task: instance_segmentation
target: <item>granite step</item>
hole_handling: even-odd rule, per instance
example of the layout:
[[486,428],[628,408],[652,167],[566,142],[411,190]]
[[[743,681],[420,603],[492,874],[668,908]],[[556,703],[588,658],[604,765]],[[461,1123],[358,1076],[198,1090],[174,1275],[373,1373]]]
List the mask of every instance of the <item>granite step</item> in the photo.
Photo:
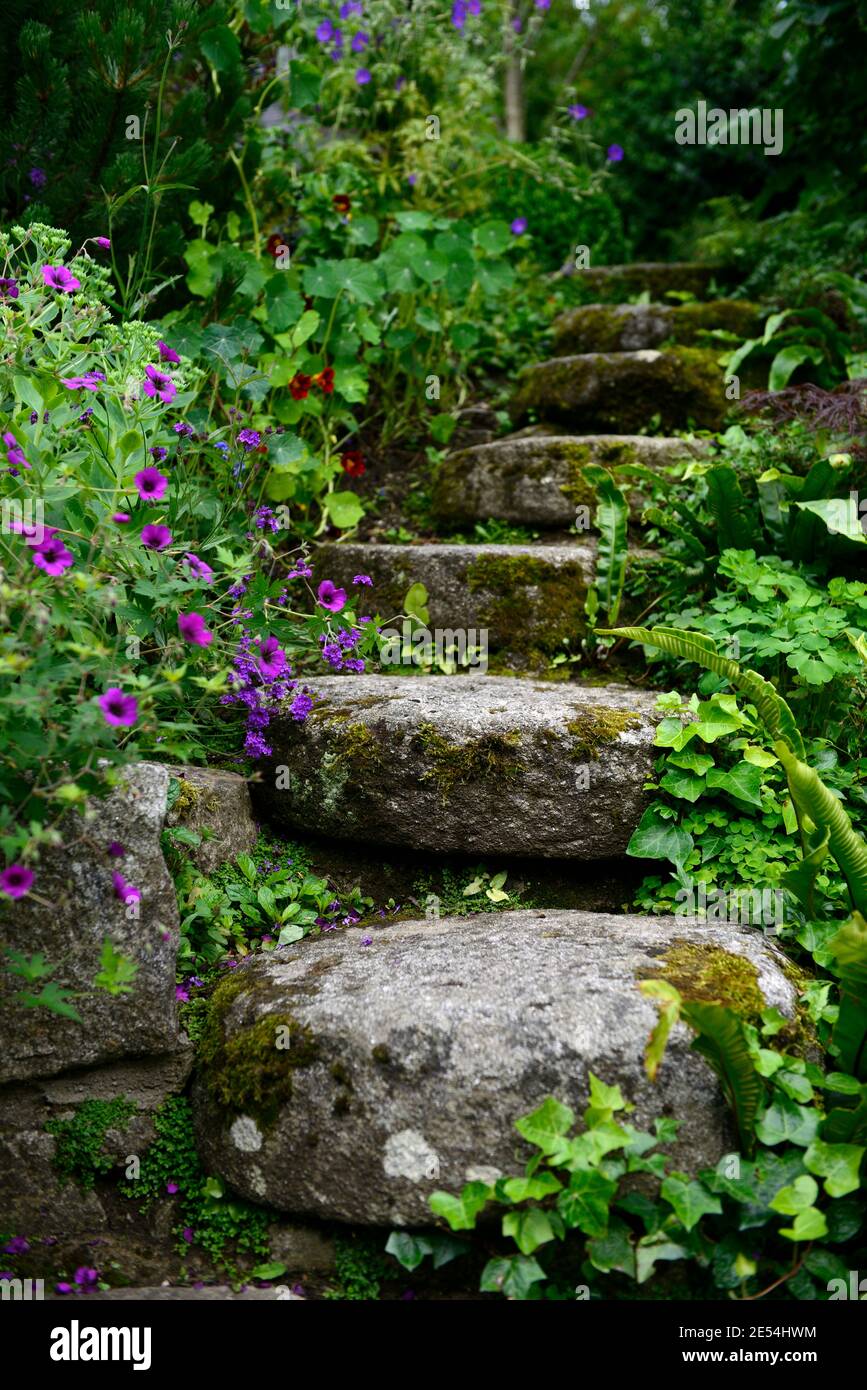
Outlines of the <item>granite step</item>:
[[573,272],[570,278],[585,293],[588,300],[607,302],[624,301],[642,294],[648,294],[653,301],[661,300],[668,292],[687,293],[701,299],[712,293],[715,285],[729,278],[729,273],[719,266],[689,262],[639,262],[630,264],[591,267]]
[[273,751],[252,791],[256,810],[278,830],[307,832],[339,840],[448,853],[593,860],[621,857],[649,799],[645,787],[655,756],[653,737],[659,718],[655,694],[622,685],[583,686],[526,679],[471,674],[460,677],[434,676],[339,675],[311,678],[306,684],[315,706],[303,724],[292,719],[288,703],[273,714],[267,735]]
[[[684,458],[699,457],[708,450],[704,441],[641,435],[565,435],[550,431],[510,437],[451,453],[437,470],[432,495],[433,511],[438,520],[455,524],[495,519],[549,528],[566,528],[575,522],[578,506],[589,506],[592,516],[595,503],[594,489],[583,479],[582,470],[589,463],[608,468],[619,482],[621,470],[633,464],[660,471]],[[637,518],[643,499],[638,486],[629,497],[633,520]]]
[[508,410],[513,423],[517,426],[533,414],[540,420],[564,424],[577,433],[636,433],[653,425],[663,432],[692,428],[715,430],[721,428],[727,408],[724,373],[715,353],[693,347],[627,352],[591,353],[554,358],[531,366],[519,373],[517,389]]
[[765,314],[760,305],[738,300],[713,300],[704,303],[620,305],[593,304],[574,308],[559,316],[554,323],[554,348],[558,356],[596,352],[632,351],[657,348],[666,342],[688,347],[707,343],[709,333],[720,330],[742,339],[760,335]]

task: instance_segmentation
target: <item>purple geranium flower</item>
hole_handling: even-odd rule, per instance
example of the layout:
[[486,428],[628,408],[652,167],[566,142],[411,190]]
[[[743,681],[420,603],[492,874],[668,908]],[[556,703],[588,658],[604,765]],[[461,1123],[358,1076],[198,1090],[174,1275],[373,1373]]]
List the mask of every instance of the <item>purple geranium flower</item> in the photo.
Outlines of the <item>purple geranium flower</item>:
[[190,553],[185,553],[184,560],[192,576],[198,579],[202,579],[209,583],[212,580],[214,572],[209,565],[194,554]]
[[74,557],[57,537],[53,536],[32,549],[34,564],[52,577],[57,577],[74,562]]
[[173,1195],[177,1193],[179,1189],[179,1184],[173,1180],[166,1183],[166,1191],[169,1195]]
[[95,393],[106,379],[104,374],[94,370],[88,372],[81,376],[75,376],[67,378],[61,378],[61,383],[68,389],[87,389]]
[[34,874],[29,868],[20,864],[11,864],[0,873],[0,891],[13,899],[17,899],[27,894],[30,890],[34,881]]
[[317,594],[318,604],[332,612],[339,612],[346,604],[346,593],[344,589],[336,587],[332,581],[326,579],[321,582],[318,588]]
[[4,277],[0,279],[0,298],[8,298],[17,299],[19,296],[19,289],[17,281],[13,278]]
[[74,1280],[76,1284],[85,1289],[90,1289],[96,1286],[99,1280],[99,1272],[94,1268],[81,1266],[75,1271]]
[[135,697],[124,693],[120,688],[112,687],[99,697],[98,703],[107,724],[116,727],[131,727],[135,724],[138,713],[138,705]]
[[134,477],[134,482],[140,496],[144,500],[150,500],[157,501],[162,499],[168,486],[168,478],[162,474],[154,467],[148,467],[138,472]]
[[161,361],[174,364],[178,364],[181,359],[177,352],[169,347],[164,341],[159,340],[157,344]]
[[315,36],[320,43],[325,43],[332,39],[334,32],[334,24],[328,19],[324,19],[319,25],[315,32]]
[[463,28],[466,20],[467,10],[466,0],[454,0],[451,21],[453,26],[459,30]]
[[41,269],[44,283],[47,287],[56,289],[66,293],[70,293],[80,288],[80,282],[69,270],[62,266],[44,265]]
[[181,637],[190,644],[200,646],[207,646],[213,639],[213,633],[207,629],[205,619],[198,613],[192,612],[188,614],[178,614],[178,627]]
[[145,369],[147,379],[144,385],[144,393],[153,398],[158,398],[165,403],[169,403],[177,394],[175,385],[167,373],[163,372],[157,367],[149,364]]
[[3,442],[7,448],[7,460],[8,464],[14,467],[23,467],[29,469],[31,466],[25,457],[22,448],[19,444],[14,434],[7,432],[3,434]]
[[116,512],[111,515],[112,521],[118,524],[127,524],[131,519],[130,513]]
[[99,236],[94,239],[96,243],[101,249],[106,250],[110,249],[111,243],[109,238],[103,236]]
[[607,151],[607,160],[610,162],[620,162],[624,157],[624,149],[617,144],[612,144]]
[[345,0],[345,3],[341,5],[339,12],[340,18],[344,20],[350,18],[353,14],[361,16],[363,12],[362,0]]
[[518,217],[513,220],[510,226],[511,234],[518,235],[522,235],[527,231],[528,222],[525,217]]
[[369,70],[365,68],[356,69],[355,78],[357,85],[365,85],[371,81],[371,74]]
[[172,541],[172,534],[167,527],[157,524],[148,524],[142,530],[140,539],[144,547],[153,550],[161,551],[170,545]]
[[42,168],[34,167],[29,172],[28,176],[32,185],[40,190],[45,187],[47,183],[47,176]]
[[567,109],[568,113],[574,120],[579,121],[589,117],[589,108],[581,104],[576,103],[571,105]]
[[269,679],[274,679],[286,669],[287,663],[285,652],[280,648],[278,640],[272,636],[268,636],[259,646],[256,664],[262,675]]
[[358,31],[353,37],[351,44],[352,51],[358,53],[363,51],[369,45],[369,36],[363,31]]

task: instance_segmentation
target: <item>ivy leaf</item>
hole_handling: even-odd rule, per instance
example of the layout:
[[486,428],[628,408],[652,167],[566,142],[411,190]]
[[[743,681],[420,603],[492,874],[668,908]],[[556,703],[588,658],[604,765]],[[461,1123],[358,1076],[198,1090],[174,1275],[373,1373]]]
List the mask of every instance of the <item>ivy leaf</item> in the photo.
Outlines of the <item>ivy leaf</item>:
[[833,1198],[841,1197],[858,1190],[860,1183],[860,1168],[866,1147],[849,1144],[829,1144],[817,1139],[809,1145],[804,1156],[804,1164],[810,1172],[824,1177],[824,1188],[827,1194]]
[[548,1213],[540,1208],[535,1207],[504,1214],[502,1221],[502,1232],[504,1236],[510,1236],[515,1242],[523,1255],[531,1255],[541,1245],[547,1243],[555,1238],[555,1232]]
[[815,1140],[819,1119],[818,1111],[799,1105],[784,1095],[775,1099],[764,1112],[756,1124],[756,1135],[762,1143],[772,1146],[785,1141],[806,1148]]
[[562,1139],[575,1123],[575,1114],[568,1106],[564,1105],[552,1097],[548,1097],[536,1110],[518,1120],[515,1127],[528,1142],[548,1154],[560,1148]]
[[250,1273],[252,1278],[265,1281],[269,1281],[280,1277],[286,1273],[287,1267],[284,1263],[277,1261],[274,1261],[257,1265]]
[[692,836],[685,830],[670,821],[664,820],[650,807],[644,813],[628,844],[627,854],[633,858],[668,859],[681,868],[694,847]]
[[727,792],[739,800],[762,809],[762,802],[759,793],[762,782],[762,769],[743,760],[728,771],[716,768],[707,773],[707,789],[719,789]]
[[569,1185],[558,1197],[557,1208],[568,1228],[578,1228],[591,1237],[604,1234],[608,1225],[610,1204],[617,1192],[617,1182],[604,1177],[598,1170],[581,1170],[572,1174]]
[[406,1232],[392,1232],[386,1244],[385,1248],[388,1253],[394,1256],[403,1267],[410,1272],[414,1271],[432,1251],[431,1242],[425,1237]]
[[813,1241],[827,1236],[828,1232],[827,1222],[823,1213],[814,1207],[811,1207],[798,1213],[792,1227],[780,1227],[779,1234],[795,1241]]
[[465,1185],[460,1197],[441,1191],[434,1192],[429,1199],[429,1204],[433,1212],[447,1221],[452,1230],[473,1229],[478,1214],[493,1195],[494,1189],[487,1184],[480,1182],[472,1182]]
[[531,1296],[531,1292],[536,1284],[545,1278],[545,1273],[538,1263],[532,1257],[521,1255],[490,1260],[481,1274],[480,1291],[499,1292],[512,1299],[524,1300]]
[[644,1283],[653,1272],[655,1263],[659,1260],[675,1260],[686,1258],[689,1252],[683,1247],[673,1242],[670,1238],[660,1232],[641,1238],[636,1247],[636,1280],[638,1284]]
[[662,778],[659,786],[671,795],[694,803],[705,791],[705,781],[703,777],[697,777],[684,770],[670,769]]
[[819,1189],[815,1179],[806,1174],[801,1174],[793,1184],[781,1188],[770,1203],[771,1209],[787,1216],[794,1216],[812,1207],[818,1195]]
[[666,1178],[661,1187],[661,1195],[673,1208],[679,1220],[687,1231],[691,1231],[704,1214],[722,1214],[722,1205],[718,1197],[709,1192],[702,1182],[696,1179],[691,1180],[680,1175],[672,1173]]
[[494,1185],[497,1199],[517,1203],[529,1200],[538,1200],[561,1190],[562,1184],[553,1173],[545,1172],[537,1176],[529,1177],[516,1177],[500,1180]]

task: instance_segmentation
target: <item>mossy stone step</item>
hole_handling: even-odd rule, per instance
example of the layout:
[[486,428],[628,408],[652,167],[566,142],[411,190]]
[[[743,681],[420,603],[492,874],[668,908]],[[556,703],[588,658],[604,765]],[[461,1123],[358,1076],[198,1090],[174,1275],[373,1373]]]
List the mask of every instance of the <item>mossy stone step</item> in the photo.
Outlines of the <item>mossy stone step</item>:
[[676,349],[584,354],[555,358],[522,370],[509,411],[513,424],[519,424],[533,412],[540,419],[568,425],[579,432],[632,433],[648,427],[655,418],[663,433],[691,427],[715,430],[721,428],[727,407],[723,370],[718,363],[716,353],[693,348]]
[[677,1136],[662,1148],[672,1169],[693,1174],[715,1165],[736,1143],[717,1074],[695,1050],[686,1024],[675,1023],[655,1082],[647,1077],[643,1056],[659,1011],[638,987],[645,978],[666,977],[689,998],[720,999],[750,1020],[774,1007],[796,1031],[797,988],[787,977],[784,955],[758,932],[748,934],[731,926],[698,926],[682,919],[536,910],[339,931],[245,959],[214,992],[193,1098],[202,1163],[244,1197],[283,1212],[371,1226],[430,1226],[429,1198],[436,1189],[459,1195],[465,1183],[521,1174],[534,1151],[515,1134],[514,1123],[553,1095],[579,1115],[590,1101],[590,1076],[620,1088],[634,1127],[652,1133],[654,1120],[670,1114],[678,1119]]
[[[659,470],[681,459],[700,456],[707,448],[701,441],[653,436],[599,435],[577,436],[539,433],[522,437],[509,437],[454,453],[443,461],[437,472],[432,495],[433,512],[440,521],[462,523],[492,519],[551,528],[567,527],[575,521],[577,507],[595,505],[594,490],[583,480],[582,469],[590,463],[608,468],[617,480],[620,469],[635,464]],[[640,493],[629,496],[634,515],[640,504]]]
[[[490,664],[501,669],[542,669],[567,640],[575,642],[585,631],[584,601],[594,573],[595,547],[589,544],[561,545],[428,544],[420,545],[343,543],[322,545],[314,561],[314,583],[328,577],[347,591],[357,616],[377,614],[386,621],[405,611],[404,600],[411,586],[422,583],[427,591],[428,629],[467,634],[471,646],[485,630]],[[359,573],[372,578],[372,586],[353,586],[353,580]],[[388,621],[385,629],[400,633],[402,623]]]
[[708,340],[706,336],[715,330],[721,330],[743,339],[760,334],[764,316],[761,306],[744,301],[730,300],[713,300],[706,303],[617,305],[593,304],[572,309],[559,316],[554,322],[554,346],[558,356],[596,352],[631,351],[656,348],[668,341],[681,346],[694,346]]
[[584,292],[587,300],[595,302],[619,302],[646,293],[654,301],[661,300],[668,292],[687,293],[700,299],[705,298],[719,281],[727,279],[727,272],[720,266],[690,262],[640,262],[628,264],[592,267],[574,272],[570,278]]
[[291,718],[289,704],[274,715],[267,736],[273,752],[253,790],[254,805],[277,828],[372,844],[453,853],[594,860],[621,856],[648,800],[644,785],[652,769],[654,729],[660,717],[653,694],[623,686],[591,687],[494,676],[334,676],[313,678],[307,684],[316,706],[301,724]]

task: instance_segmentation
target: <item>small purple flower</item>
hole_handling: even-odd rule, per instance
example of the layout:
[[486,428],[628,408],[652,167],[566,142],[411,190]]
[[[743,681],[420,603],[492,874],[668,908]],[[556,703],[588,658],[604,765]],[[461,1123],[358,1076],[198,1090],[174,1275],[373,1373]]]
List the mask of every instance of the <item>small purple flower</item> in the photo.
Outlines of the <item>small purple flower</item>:
[[99,1280],[99,1272],[94,1268],[81,1266],[75,1272],[74,1279],[75,1283],[86,1290],[94,1288],[97,1284]]
[[209,565],[194,554],[187,552],[184,556],[184,560],[192,576],[197,579],[202,579],[209,583],[213,578],[213,570]]
[[369,36],[363,31],[359,31],[353,36],[350,47],[352,51],[358,53],[362,52],[369,45]]
[[363,67],[356,70],[355,77],[356,83],[360,86],[368,84],[371,80],[371,74],[369,70]]
[[361,946],[366,947],[373,943],[373,938],[368,935],[364,935],[361,940]]
[[315,36],[322,45],[332,39],[334,32],[334,26],[329,19],[324,19],[319,25],[315,32]]
[[362,574],[356,574],[353,579],[353,584],[357,586],[372,586],[373,581],[370,576]]
[[65,378],[61,378],[61,383],[68,389],[85,389],[96,392],[105,380],[105,375],[97,371],[90,371],[81,376]]
[[181,436],[192,436],[194,432],[193,426],[185,422],[178,422],[172,427],[175,433]]
[[179,1189],[179,1183],[170,1180],[166,1185],[166,1191],[169,1195],[173,1195],[177,1193]]
[[22,467],[30,469],[31,465],[25,458],[23,451],[14,434],[10,432],[3,433],[3,442],[7,448],[7,463],[14,468],[18,468]]
[[72,1292],[72,1285],[67,1282],[62,1281],[55,1284],[55,1290],[58,1294],[65,1295]]
[[27,894],[30,890],[34,881],[34,873],[24,865],[12,864],[5,868],[0,874],[0,890],[9,897],[17,899]]
[[66,293],[72,292],[80,288],[80,282],[69,270],[62,266],[45,265],[41,267],[41,271],[45,287],[56,289]]
[[113,841],[108,844],[107,851],[110,857],[117,858],[124,857],[125,853],[125,847],[120,843],[116,841]]
[[346,593],[344,589],[336,587],[332,581],[326,579],[321,582],[317,591],[317,600],[320,605],[332,612],[339,612],[346,604]]
[[243,445],[246,452],[248,452],[261,444],[261,436],[257,430],[247,428],[240,431],[237,437],[238,442]]
[[0,298],[18,299],[19,295],[19,289],[17,281],[13,278],[4,277],[0,279]]
[[180,635],[184,640],[192,645],[201,646],[208,646],[213,639],[213,633],[207,629],[205,619],[198,613],[192,612],[188,614],[178,614],[178,627]]
[[103,236],[99,236],[94,239],[96,243],[101,249],[106,250],[110,249],[111,243],[109,238]]
[[125,694],[120,688],[111,687],[97,701],[107,724],[117,727],[131,727],[135,724],[138,713],[137,699],[133,696]]
[[176,985],[176,1002],[181,1002],[185,1003],[189,1002],[189,992],[181,985]]
[[589,115],[589,108],[581,104],[576,103],[571,105],[567,109],[568,113],[574,120],[578,121],[586,119]]
[[114,892],[118,899],[126,905],[141,901],[141,892],[137,887],[126,881],[120,873],[114,872],[112,878]]
[[192,1228],[188,1227],[182,1231],[182,1237],[185,1242],[190,1244],[193,1243],[194,1237],[194,1232]]
[[296,695],[290,708],[291,717],[298,722],[302,722],[309,714],[313,706],[313,702],[311,698],[308,694],[302,692]]
[[155,366],[148,364],[145,369],[147,379],[143,387],[144,393],[152,398],[157,398],[168,404],[177,394],[175,384],[168,375]]
[[345,3],[341,5],[339,12],[340,18],[344,20],[348,19],[354,14],[360,17],[363,12],[362,0],[345,0]]
[[173,364],[179,364],[181,359],[177,352],[170,347],[163,341],[159,340],[157,344],[161,361],[167,362]]
[[408,184],[413,187],[417,185],[418,179],[418,175],[414,171],[408,175],[407,180]]
[[523,24],[521,19],[519,16],[515,16],[511,22],[513,30],[517,33],[522,32]]
[[395,79],[394,88],[395,92],[400,92],[406,83],[406,79],[404,75],[400,75]]
[[527,231],[528,223],[526,217],[518,217],[513,220],[510,226],[511,234],[518,236],[522,235]]
[[535,0],[535,6],[538,10],[543,11],[550,9],[550,0]]
[[168,478],[162,474],[154,467],[149,467],[138,472],[134,477],[134,482],[142,500],[149,501],[160,501],[165,494],[168,484]]
[[47,183],[47,177],[44,170],[38,167],[34,167],[29,172],[28,176],[32,185],[36,188],[41,189],[45,187]]
[[172,541],[172,534],[167,527],[157,524],[148,524],[142,530],[140,538],[143,546],[149,550],[161,551],[170,545]]
[[127,524],[131,519],[130,513],[116,512],[111,515],[111,520],[117,524]]
[[607,151],[607,161],[613,163],[620,162],[624,157],[624,149],[617,144],[612,144]]
[[459,30],[463,29],[466,20],[467,10],[466,0],[454,0],[452,11],[451,22],[454,27]]

